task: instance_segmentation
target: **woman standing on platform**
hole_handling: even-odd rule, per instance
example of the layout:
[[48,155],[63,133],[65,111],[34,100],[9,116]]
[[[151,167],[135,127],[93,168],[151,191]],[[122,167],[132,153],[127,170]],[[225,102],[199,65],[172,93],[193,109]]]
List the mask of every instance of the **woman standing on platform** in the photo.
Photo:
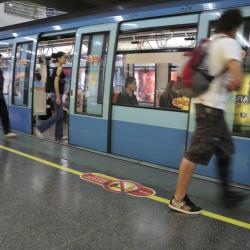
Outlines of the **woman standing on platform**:
[[51,100],[53,101],[55,111],[54,115],[37,127],[35,132],[37,136],[41,139],[43,138],[43,133],[55,123],[56,124],[55,131],[55,139],[58,140],[67,140],[67,137],[63,136],[63,120],[64,116],[63,107],[62,97],[64,93],[65,81],[65,75],[63,71],[63,66],[66,62],[65,52],[59,52],[55,54],[52,54],[52,58],[54,58],[55,59],[57,63],[57,67],[54,68],[51,79],[49,83],[49,88],[51,96]]

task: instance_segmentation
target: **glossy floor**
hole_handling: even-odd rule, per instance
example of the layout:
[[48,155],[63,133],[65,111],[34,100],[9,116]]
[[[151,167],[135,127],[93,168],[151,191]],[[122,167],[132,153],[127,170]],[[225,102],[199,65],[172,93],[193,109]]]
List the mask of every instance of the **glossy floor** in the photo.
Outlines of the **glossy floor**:
[[[97,185],[81,180],[79,176],[57,169],[31,159],[0,149],[0,249],[61,249],[96,249],[139,249],[157,249],[250,249],[250,230],[202,216],[187,216],[170,211],[166,205],[149,199],[133,197],[128,195],[109,192]],[[39,140],[33,137],[20,135],[17,139],[0,140],[0,144],[8,147],[84,173],[101,173],[122,179],[132,180],[154,189],[160,197],[170,198],[173,193],[177,177],[175,173],[145,167],[135,161],[134,163],[101,155],[54,143]],[[198,179],[194,179],[189,191],[194,201],[208,211],[250,223],[250,193],[245,191],[248,197],[239,207],[232,209],[227,209],[222,206],[219,195],[219,185],[214,183]]]

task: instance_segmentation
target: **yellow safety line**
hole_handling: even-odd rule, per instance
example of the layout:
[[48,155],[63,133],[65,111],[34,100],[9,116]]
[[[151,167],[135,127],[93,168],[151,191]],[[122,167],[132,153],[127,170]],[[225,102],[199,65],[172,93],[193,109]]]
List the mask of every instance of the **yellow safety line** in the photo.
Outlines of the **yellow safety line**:
[[[51,167],[74,174],[79,176],[85,173],[78,171],[77,171],[67,167],[64,167],[58,164],[42,159],[38,157],[27,154],[17,150],[12,149],[8,147],[0,145],[0,149],[2,149],[10,152],[24,157]],[[250,229],[250,224],[245,222],[240,221],[235,219],[217,214],[207,211],[203,211],[202,214],[204,216],[217,220],[231,224],[237,226],[248,229]],[[164,198],[154,195],[150,196],[145,198],[147,198],[155,201],[160,203],[169,204],[170,201],[168,199]],[[109,178],[112,179],[117,180],[117,178],[111,177]]]
[[48,161],[35,156],[30,155],[16,150],[12,149],[11,148],[0,145],[1,150],[2,149],[13,153],[24,157],[38,162],[48,166],[50,166],[58,169],[64,171],[77,175],[80,175],[84,173],[65,167],[64,167],[58,164],[53,163]]

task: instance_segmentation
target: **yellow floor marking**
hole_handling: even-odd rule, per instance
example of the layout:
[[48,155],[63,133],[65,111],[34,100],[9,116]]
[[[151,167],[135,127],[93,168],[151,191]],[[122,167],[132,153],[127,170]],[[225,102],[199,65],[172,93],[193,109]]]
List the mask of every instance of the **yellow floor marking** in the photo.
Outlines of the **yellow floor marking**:
[[16,150],[12,149],[11,148],[0,145],[0,149],[2,149],[10,152],[24,157],[38,162],[48,166],[50,166],[58,169],[64,171],[77,175],[80,175],[84,173],[77,171],[70,168],[64,167],[58,164],[53,163],[49,161],[42,159],[38,157],[27,154]]
[[[0,145],[0,149],[2,149],[10,152],[24,157],[51,167],[74,174],[79,176],[85,173],[78,171],[77,171],[67,167],[64,167],[58,164],[42,159],[38,157],[27,154],[17,150],[12,149],[8,147]],[[237,226],[248,229],[250,229],[250,224],[248,223],[233,219],[229,217],[224,216],[210,212],[206,211],[203,211],[202,215],[213,219],[228,223]],[[154,195],[153,196],[145,197],[147,198],[155,201],[160,203],[169,204],[170,200]],[[117,178],[111,177],[109,178],[112,179],[117,180]]]

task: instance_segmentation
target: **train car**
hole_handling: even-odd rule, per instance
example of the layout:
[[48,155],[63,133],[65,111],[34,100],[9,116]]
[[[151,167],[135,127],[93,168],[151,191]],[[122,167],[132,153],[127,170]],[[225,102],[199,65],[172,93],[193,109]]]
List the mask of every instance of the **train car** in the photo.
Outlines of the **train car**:
[[[157,4],[133,8],[121,8],[75,17],[61,17],[13,26],[0,30],[0,52],[4,58],[3,64],[5,79],[4,91],[9,110],[12,128],[17,131],[33,135],[34,126],[50,115],[48,109],[53,109],[49,103],[49,94],[44,95],[45,85],[37,84],[34,77],[38,71],[42,76],[42,83],[47,84],[51,70],[55,66],[50,59],[52,53],[61,50],[67,54],[67,62],[64,68],[67,82],[64,95],[65,123],[65,131],[69,136],[69,144],[133,159],[155,167],[178,169],[179,163],[189,143],[190,137],[194,129],[194,109],[191,101],[185,97],[177,97],[170,93],[176,79],[176,73],[186,54],[196,46],[197,42],[213,33],[214,23],[225,9],[237,7],[241,9],[244,16],[244,23],[238,33],[237,38],[245,52],[243,58],[245,77],[243,86],[239,93],[233,93],[228,100],[227,122],[234,136],[236,151],[233,161],[233,182],[243,185],[250,185],[250,125],[249,120],[250,114],[249,105],[250,89],[249,84],[250,0],[229,1],[221,0],[211,2],[198,0],[191,0]],[[116,103],[119,93],[123,91],[125,82],[128,76],[134,77],[137,82],[136,94],[139,105],[124,105]],[[196,173],[201,176],[217,178],[215,163],[212,159],[208,167],[198,166]]]

